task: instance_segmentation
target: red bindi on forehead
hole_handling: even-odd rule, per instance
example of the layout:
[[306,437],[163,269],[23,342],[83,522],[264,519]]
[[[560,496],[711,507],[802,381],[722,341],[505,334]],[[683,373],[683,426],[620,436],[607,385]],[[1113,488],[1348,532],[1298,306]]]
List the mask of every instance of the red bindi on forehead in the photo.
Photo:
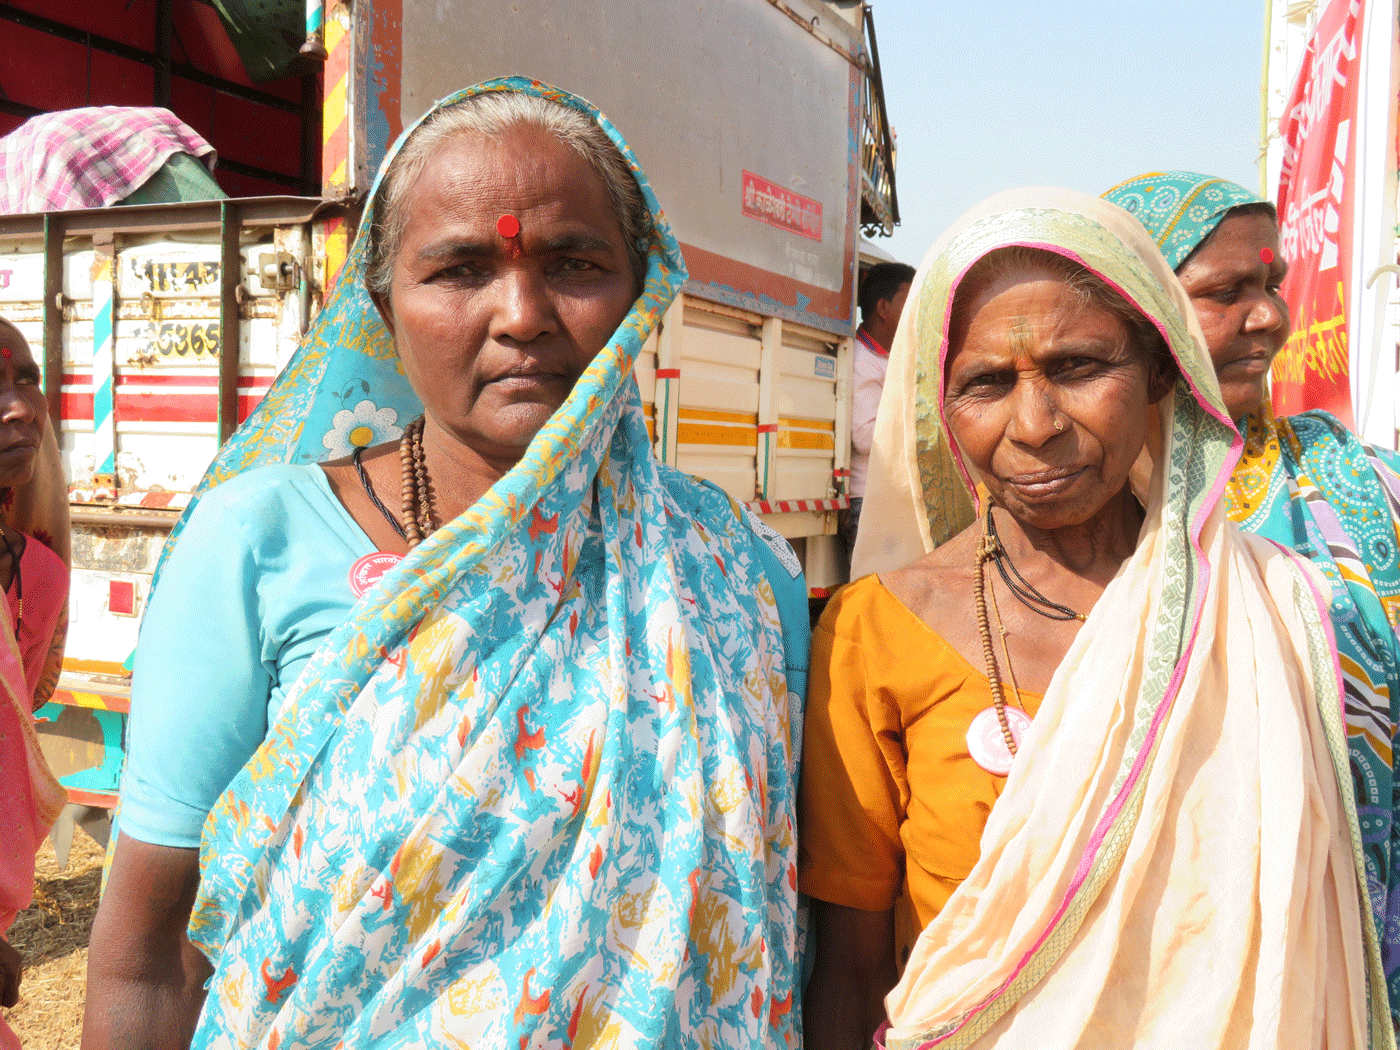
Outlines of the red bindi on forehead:
[[519,219],[513,214],[507,213],[501,215],[496,222],[497,233],[506,241],[507,254],[512,258],[519,258],[523,253],[519,239],[521,231],[521,225]]
[[1274,260],[1274,254],[1271,249],[1265,247],[1260,250],[1260,260],[1266,265],[1272,264]]

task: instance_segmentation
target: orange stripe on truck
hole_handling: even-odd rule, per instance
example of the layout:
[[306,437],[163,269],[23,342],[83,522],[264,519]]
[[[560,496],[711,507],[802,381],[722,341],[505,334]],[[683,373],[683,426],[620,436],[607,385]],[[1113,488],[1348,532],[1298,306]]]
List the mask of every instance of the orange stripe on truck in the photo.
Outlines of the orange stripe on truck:
[[784,429],[778,433],[778,448],[834,450],[834,438],[829,434],[806,431]]
[[63,660],[62,669],[69,672],[100,674],[124,678],[129,677],[129,672],[121,662],[102,660],[93,660],[67,657]]
[[756,445],[757,429],[752,426],[729,426],[680,422],[676,431],[679,444],[740,446],[751,449]]

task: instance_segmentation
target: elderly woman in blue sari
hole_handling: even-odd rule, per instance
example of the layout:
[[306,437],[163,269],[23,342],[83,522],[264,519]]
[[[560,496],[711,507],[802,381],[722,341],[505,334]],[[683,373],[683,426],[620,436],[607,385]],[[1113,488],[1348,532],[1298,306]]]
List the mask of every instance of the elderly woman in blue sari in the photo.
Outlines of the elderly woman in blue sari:
[[1331,584],[1331,612],[1345,684],[1349,751],[1365,850],[1370,901],[1381,938],[1393,1018],[1400,1026],[1400,831],[1395,822],[1395,735],[1400,706],[1400,534],[1400,456],[1362,441],[1329,412],[1311,411],[1285,418],[1274,417],[1266,386],[1271,361],[1290,336],[1289,312],[1279,290],[1288,266],[1280,253],[1275,206],[1235,183],[1190,172],[1155,172],[1135,177],[1104,195],[1136,216],[1146,227],[1177,274],[1200,320],[1229,412],[1245,438],[1244,452],[1227,489],[1227,511],[1239,526],[1299,551],[1321,569]]
[[84,1046],[313,1047],[791,1047],[797,1040],[794,779],[808,637],[804,588],[790,549],[721,492],[655,461],[631,367],[686,274],[677,244],[621,135],[586,101],[524,78],[481,84],[441,102],[389,155],[337,292],[273,391],[218,458],[161,571],[138,653],[120,835],[93,937]]

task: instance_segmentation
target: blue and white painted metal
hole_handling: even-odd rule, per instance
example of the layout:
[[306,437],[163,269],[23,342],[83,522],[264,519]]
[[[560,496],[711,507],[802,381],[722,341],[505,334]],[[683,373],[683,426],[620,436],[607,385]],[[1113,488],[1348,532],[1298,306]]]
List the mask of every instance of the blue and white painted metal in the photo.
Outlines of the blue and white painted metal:
[[115,478],[115,440],[116,432],[114,386],[116,308],[114,290],[114,244],[110,241],[96,243],[93,265],[93,348],[92,371],[93,403],[93,472],[96,477]]

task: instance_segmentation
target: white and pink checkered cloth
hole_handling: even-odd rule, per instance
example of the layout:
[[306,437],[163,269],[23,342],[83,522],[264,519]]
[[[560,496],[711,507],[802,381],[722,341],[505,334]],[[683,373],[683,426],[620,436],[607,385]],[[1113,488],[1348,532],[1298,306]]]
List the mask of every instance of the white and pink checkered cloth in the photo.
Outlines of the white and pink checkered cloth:
[[120,201],[145,183],[174,153],[186,152],[212,165],[214,149],[207,141],[167,109],[150,107],[89,107],[37,115],[0,140],[0,214],[105,206]]

